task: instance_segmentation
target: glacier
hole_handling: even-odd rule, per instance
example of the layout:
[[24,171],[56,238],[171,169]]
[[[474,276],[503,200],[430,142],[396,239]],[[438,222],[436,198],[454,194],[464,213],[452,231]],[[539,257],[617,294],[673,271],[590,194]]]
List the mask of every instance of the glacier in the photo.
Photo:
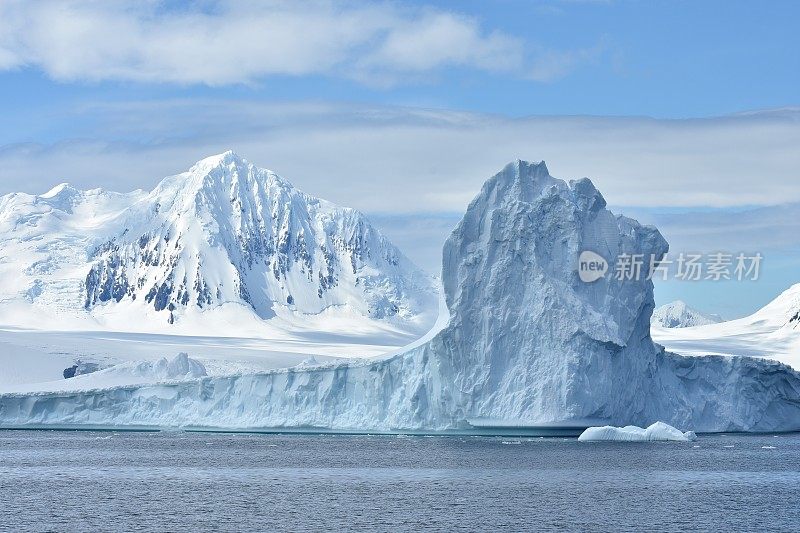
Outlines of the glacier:
[[551,177],[545,164],[515,161],[487,181],[444,246],[442,278],[449,321],[425,343],[381,360],[312,364],[266,372],[207,377],[139,386],[125,386],[76,391],[1,394],[0,424],[4,426],[47,425],[95,425],[253,429],[279,428],[372,431],[449,431],[483,429],[647,425],[656,421],[700,432],[729,431],[786,431],[800,429],[800,375],[785,364],[745,357],[687,357],[670,353],[650,339],[650,321],[654,306],[652,282],[645,277],[619,280],[609,274],[589,284],[579,280],[576,258],[587,249],[609,260],[623,254],[664,255],[669,247],[657,229],[612,213],[589,178],[567,182]]

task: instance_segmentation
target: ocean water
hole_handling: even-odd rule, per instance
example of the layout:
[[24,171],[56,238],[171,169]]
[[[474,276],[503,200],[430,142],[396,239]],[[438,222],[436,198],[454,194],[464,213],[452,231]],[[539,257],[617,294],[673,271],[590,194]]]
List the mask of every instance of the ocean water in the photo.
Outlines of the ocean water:
[[800,531],[800,435],[702,435],[695,443],[579,443],[575,438],[437,437],[192,433],[180,432],[0,431],[0,531],[141,531],[210,530],[237,531],[358,530],[371,531],[440,530],[675,531],[690,530]]

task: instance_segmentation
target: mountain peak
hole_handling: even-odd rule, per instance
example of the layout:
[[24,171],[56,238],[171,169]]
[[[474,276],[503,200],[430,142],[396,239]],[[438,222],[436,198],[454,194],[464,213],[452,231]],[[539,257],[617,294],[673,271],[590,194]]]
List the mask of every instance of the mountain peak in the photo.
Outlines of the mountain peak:
[[722,318],[714,314],[705,314],[690,306],[680,299],[672,302],[655,309],[651,318],[652,323],[661,327],[668,328],[680,328],[707,325],[722,322]]
[[246,160],[240,156],[235,152],[230,149],[221,153],[209,156],[202,159],[197,163],[221,164],[235,162],[242,162],[246,163]]
[[199,172],[204,173],[210,172],[213,168],[228,167],[232,165],[236,167],[248,167],[253,166],[250,162],[240,156],[232,150],[227,151],[201,159],[190,168],[189,173],[194,174]]
[[40,198],[51,199],[61,195],[65,195],[69,196],[79,192],[79,191],[68,183],[64,182],[57,185],[53,187],[48,191],[40,195],[39,194]]
[[[165,178],[152,193],[162,198],[178,198],[181,211],[187,207],[186,202],[193,202],[198,193],[215,201],[227,195],[232,199],[244,195],[253,194],[257,191],[296,190],[290,182],[270,170],[258,167],[232,150],[198,160],[188,171]],[[172,199],[168,203],[173,204]]]
[[250,163],[247,161],[232,150],[228,150],[222,153],[203,159],[215,166],[228,166],[232,165],[237,166],[246,166]]
[[37,197],[36,202],[41,201],[55,209],[66,212],[70,212],[83,195],[83,192],[73,187],[67,183],[62,183],[57,185],[45,193]]

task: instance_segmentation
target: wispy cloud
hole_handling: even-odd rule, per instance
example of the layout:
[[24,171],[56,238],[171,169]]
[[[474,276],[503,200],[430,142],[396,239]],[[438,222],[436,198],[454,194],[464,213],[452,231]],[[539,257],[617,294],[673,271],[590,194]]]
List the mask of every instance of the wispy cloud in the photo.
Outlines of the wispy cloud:
[[183,5],[161,0],[145,0],[133,3],[120,0],[4,0],[0,4],[0,69],[27,67],[38,68],[59,81],[112,80],[165,83],[221,85],[259,82],[272,75],[324,75],[354,79],[367,83],[395,83],[446,68],[461,68],[490,72],[503,72],[523,78],[532,69],[537,80],[545,70],[563,72],[575,64],[582,51],[552,52],[541,43],[528,44],[522,39],[485,26],[473,17],[439,9],[405,6],[396,3],[340,2],[329,0],[281,1],[216,0]]
[[546,160],[552,174],[565,179],[591,177],[612,204],[620,206],[712,206],[767,205],[800,200],[800,189],[796,184],[800,158],[800,110],[792,109],[705,119],[681,120],[599,117],[534,117],[515,119],[501,116],[406,108],[328,104],[270,104],[222,100],[184,100],[180,101],[89,104],[51,123],[55,133],[66,120],[77,139],[64,139],[54,144],[15,144],[0,148],[0,190],[43,192],[59,181],[70,181],[83,188],[100,186],[120,190],[153,186],[160,177],[181,171],[200,158],[232,148],[258,165],[275,170],[309,192],[365,211],[408,212],[461,212],[485,179],[513,159]]

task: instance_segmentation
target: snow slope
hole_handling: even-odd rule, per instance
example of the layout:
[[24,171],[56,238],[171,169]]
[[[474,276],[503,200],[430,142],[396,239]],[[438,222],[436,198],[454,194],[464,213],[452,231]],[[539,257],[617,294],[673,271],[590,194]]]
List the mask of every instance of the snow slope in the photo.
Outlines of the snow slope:
[[800,284],[796,284],[788,289],[767,305],[752,315],[739,319],[720,323],[682,329],[653,328],[653,338],[668,349],[685,355],[741,355],[774,359],[800,370]]
[[[300,335],[287,339],[268,339],[257,337],[221,337],[98,331],[49,331],[2,328],[0,332],[0,392],[20,392],[57,391],[72,387],[69,380],[64,380],[63,371],[77,362],[93,363],[104,369],[119,365],[147,363],[152,364],[163,358],[170,358],[183,351],[206,367],[209,376],[224,376],[292,367],[313,356],[320,362],[344,361],[354,358],[374,358],[397,349],[405,340],[380,335],[361,337],[355,334],[335,336],[328,334]],[[100,382],[88,388],[104,385]],[[86,377],[96,378],[96,373]]]
[[698,326],[722,322],[722,318],[717,315],[707,315],[689,306],[681,300],[678,300],[659,307],[655,309],[650,323],[665,328],[682,328]]
[[429,342],[392,357],[375,361],[310,365],[259,373],[194,379],[175,383],[63,392],[0,395],[0,422],[4,425],[48,424],[229,427],[234,428],[324,428],[338,430],[445,430],[494,427],[645,425],[658,421],[697,431],[768,431],[800,429],[800,375],[784,364],[742,357],[684,357],[666,352],[650,339],[650,319],[654,306],[651,281],[644,279],[621,280],[608,276],[588,284],[578,280],[577,257],[585,249],[610,258],[626,254],[664,254],[669,247],[656,229],[610,213],[602,196],[587,178],[569,183],[550,177],[545,165],[517,161],[487,181],[444,246],[443,282],[450,323]]

